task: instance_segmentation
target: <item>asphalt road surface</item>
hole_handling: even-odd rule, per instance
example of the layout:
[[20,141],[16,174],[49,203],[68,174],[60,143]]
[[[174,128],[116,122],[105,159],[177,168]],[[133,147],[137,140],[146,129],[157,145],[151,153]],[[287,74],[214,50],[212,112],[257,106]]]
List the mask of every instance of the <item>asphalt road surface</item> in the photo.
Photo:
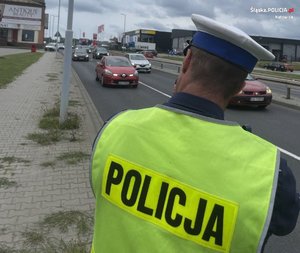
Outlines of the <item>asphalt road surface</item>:
[[[135,109],[149,107],[154,105],[163,103],[168,100],[172,93],[173,86],[176,75],[153,69],[151,74],[140,74],[140,84],[136,89],[132,88],[116,88],[102,87],[100,83],[95,80],[95,69],[96,61],[92,60],[89,62],[73,62],[73,67],[77,73],[89,94],[97,109],[100,115],[104,121],[119,112],[126,109]],[[275,104],[272,104],[263,110],[252,108],[228,108],[225,113],[225,119],[235,121],[242,125],[246,124],[252,126],[252,132],[273,143],[284,151],[284,155],[293,171],[297,181],[298,193],[300,189],[300,136],[299,132],[300,128],[300,111]],[[289,235],[285,237],[280,237],[272,236],[269,241],[264,253],[295,253],[300,252],[300,243],[299,239],[300,233],[300,227],[299,220],[295,230]],[[284,95],[285,89],[280,83],[267,82],[271,89],[281,90]],[[294,95],[300,96],[297,90]]]

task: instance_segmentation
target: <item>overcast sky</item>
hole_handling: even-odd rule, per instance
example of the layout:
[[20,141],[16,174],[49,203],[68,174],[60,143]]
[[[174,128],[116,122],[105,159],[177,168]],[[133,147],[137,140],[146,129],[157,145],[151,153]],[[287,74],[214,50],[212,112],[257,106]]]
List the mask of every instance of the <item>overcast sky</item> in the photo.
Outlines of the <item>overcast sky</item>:
[[[100,38],[108,39],[115,36],[119,37],[124,30],[124,23],[126,15],[125,31],[131,31],[137,29],[153,29],[161,31],[170,31],[173,29],[182,29],[195,30],[195,27],[190,18],[192,13],[204,15],[227,24],[236,26],[251,35],[296,39],[300,39],[300,0],[189,0],[74,0],[73,27],[74,37],[77,38],[84,32],[86,38],[92,39],[93,33],[97,33],[97,26],[104,24],[104,32],[100,34]],[[46,36],[50,34],[55,34],[57,27],[57,18],[58,12],[59,0],[46,0],[46,11],[50,16],[49,30],[46,32]],[[61,0],[60,17],[60,32],[64,38],[67,25],[68,7],[68,0]]]

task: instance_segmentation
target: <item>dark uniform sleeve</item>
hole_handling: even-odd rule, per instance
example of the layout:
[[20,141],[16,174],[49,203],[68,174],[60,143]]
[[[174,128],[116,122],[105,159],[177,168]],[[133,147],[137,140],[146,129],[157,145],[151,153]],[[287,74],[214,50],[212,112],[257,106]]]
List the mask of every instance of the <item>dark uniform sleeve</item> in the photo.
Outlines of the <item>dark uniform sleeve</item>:
[[280,164],[277,189],[275,197],[275,201],[271,220],[267,236],[265,243],[266,243],[268,238],[273,234],[279,236],[284,236],[292,232],[296,225],[300,207],[300,202],[299,195],[296,191],[296,182],[293,174],[291,170],[288,166],[286,160],[281,159]]
[[269,230],[272,234],[279,236],[283,236],[288,234],[292,232],[296,225],[300,207],[300,202],[299,195],[296,191],[296,182],[293,174],[291,170],[288,166],[286,160],[281,159],[280,164],[278,182],[274,205],[273,212],[270,225]]

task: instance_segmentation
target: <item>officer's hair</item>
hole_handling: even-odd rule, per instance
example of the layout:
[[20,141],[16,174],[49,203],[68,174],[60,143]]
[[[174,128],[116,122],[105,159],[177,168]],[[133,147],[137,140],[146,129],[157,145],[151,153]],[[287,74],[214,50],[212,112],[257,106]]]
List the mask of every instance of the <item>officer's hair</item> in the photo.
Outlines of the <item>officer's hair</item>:
[[247,75],[247,72],[236,66],[222,59],[204,51],[199,49],[192,46],[191,73],[193,80],[197,81],[209,92],[217,94],[221,96],[225,99],[228,99],[240,91]]

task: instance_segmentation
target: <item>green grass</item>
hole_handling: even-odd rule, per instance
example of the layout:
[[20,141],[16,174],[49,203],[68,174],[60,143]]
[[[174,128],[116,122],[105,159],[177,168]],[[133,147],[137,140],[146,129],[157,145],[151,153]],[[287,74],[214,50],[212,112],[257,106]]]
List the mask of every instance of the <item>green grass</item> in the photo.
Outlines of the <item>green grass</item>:
[[29,53],[24,53],[8,55],[0,57],[0,88],[4,88],[8,84],[15,80],[16,78],[22,74],[24,70],[32,64],[38,61],[43,54],[38,52],[34,53],[28,52]]
[[62,134],[60,131],[56,130],[52,130],[42,133],[31,133],[27,135],[27,139],[31,140],[38,143],[38,144],[45,145],[49,145],[57,142],[61,140],[62,138]]
[[48,81],[50,82],[59,80],[58,75],[57,73],[49,73],[45,75],[48,77]]
[[93,221],[92,217],[80,211],[74,210],[70,210],[72,211],[61,211],[47,215],[44,219],[44,220],[39,224],[45,228],[49,228],[51,229],[55,228],[59,230],[61,233],[65,233],[69,231],[69,229],[74,227],[78,236],[82,235],[86,235],[91,232]]
[[84,153],[79,151],[80,152],[75,152],[63,153],[59,156],[56,158],[61,161],[65,161],[68,164],[77,164],[79,162],[89,158],[91,156],[89,155]]
[[[269,61],[258,61],[256,65],[256,67],[260,67],[263,68],[264,66],[265,65],[271,62]],[[293,65],[295,71],[299,71],[300,69],[300,62],[294,62],[290,63],[287,63]]]
[[[77,210],[71,210],[69,211],[59,211],[45,216],[43,220],[37,223],[35,227],[31,228],[26,231],[21,233],[24,240],[24,247],[19,250],[14,250],[4,245],[0,245],[0,253],[9,253],[13,252],[18,253],[37,253],[41,252],[46,253],[90,253],[91,241],[93,230],[93,217],[86,212],[82,212]],[[72,234],[72,239],[65,240],[64,237],[69,235]]]
[[44,110],[44,114],[43,115],[39,122],[39,128],[47,131],[44,132],[34,133],[27,134],[27,139],[31,140],[38,143],[42,145],[49,145],[57,142],[61,140],[64,136],[64,130],[71,130],[70,142],[77,141],[76,134],[75,130],[79,129],[80,125],[80,118],[77,114],[69,112],[65,121],[61,125],[59,122],[59,115],[60,113],[59,108],[59,104],[56,104],[54,108]]
[[20,158],[13,156],[8,156],[6,157],[0,158],[0,159],[3,163],[7,163],[10,164],[18,162],[19,163],[23,163],[27,164],[31,162],[30,161],[22,158]]
[[53,161],[46,161],[48,162],[44,162],[40,164],[42,167],[50,167],[54,168],[56,163]]
[[39,123],[39,128],[49,130],[53,129],[70,130],[78,129],[80,125],[80,119],[77,114],[72,113],[68,113],[67,115],[67,119],[61,124],[59,124],[59,116],[60,112],[58,106],[55,107],[51,109],[47,110],[46,110],[42,118]]
[[269,70],[262,70],[256,69],[252,72],[255,76],[255,74],[261,74],[265,76],[276,77],[289,80],[300,80],[300,75],[291,73],[289,71],[288,73],[284,72],[280,72]]
[[166,55],[162,55],[158,57],[161,58],[171,60],[177,61],[181,63],[183,61],[184,57],[185,56],[172,56]]
[[17,182],[13,181],[10,181],[8,178],[4,177],[0,177],[0,188],[4,188],[6,189],[10,187],[14,187],[18,185]]

